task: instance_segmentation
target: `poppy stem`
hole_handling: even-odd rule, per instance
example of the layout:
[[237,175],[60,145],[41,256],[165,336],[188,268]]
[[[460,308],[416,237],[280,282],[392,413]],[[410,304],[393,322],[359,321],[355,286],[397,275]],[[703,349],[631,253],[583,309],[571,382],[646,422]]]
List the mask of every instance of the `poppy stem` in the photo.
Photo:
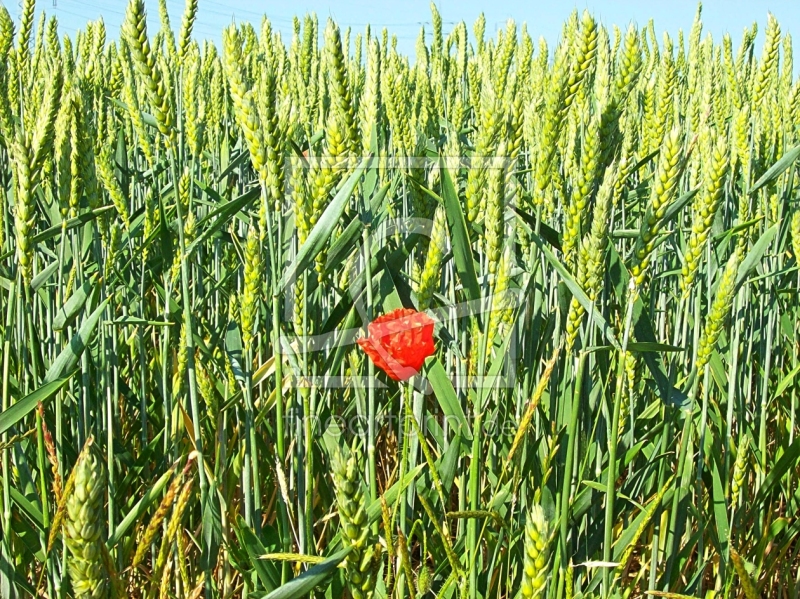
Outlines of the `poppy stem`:
[[[406,405],[405,414],[405,418],[409,420],[413,419],[419,427],[414,429],[409,440],[408,465],[408,470],[411,470],[417,466],[420,445],[424,442],[423,434],[424,418],[424,397],[422,392],[416,389],[414,383],[416,376],[409,381],[409,396],[413,398],[413,403]],[[416,490],[412,485],[408,491],[408,503],[413,509]],[[412,420],[411,424],[415,424]]]
[[[401,404],[399,413],[403,414],[402,419],[402,449],[399,481],[404,481],[405,476],[409,469],[409,439],[411,426],[409,417],[406,413],[408,403],[411,399],[413,388],[413,376],[401,394]],[[407,532],[407,510],[409,502],[408,499],[404,499],[401,494],[400,507],[400,530],[405,536]]]

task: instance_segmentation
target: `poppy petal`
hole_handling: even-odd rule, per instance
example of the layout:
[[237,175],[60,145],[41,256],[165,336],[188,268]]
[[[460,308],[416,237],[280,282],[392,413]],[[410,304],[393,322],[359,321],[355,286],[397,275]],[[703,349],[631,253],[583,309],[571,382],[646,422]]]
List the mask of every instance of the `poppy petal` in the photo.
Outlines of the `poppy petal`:
[[426,358],[435,352],[433,340],[434,321],[428,315],[409,308],[401,308],[378,317],[368,325],[369,338],[357,340],[359,345],[376,365],[387,373],[393,380],[407,380],[419,372]]

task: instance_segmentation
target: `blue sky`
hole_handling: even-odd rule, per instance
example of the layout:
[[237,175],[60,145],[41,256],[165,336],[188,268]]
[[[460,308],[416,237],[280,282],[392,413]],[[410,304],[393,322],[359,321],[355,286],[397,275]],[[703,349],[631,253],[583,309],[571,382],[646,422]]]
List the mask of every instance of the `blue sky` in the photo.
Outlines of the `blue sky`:
[[[360,32],[368,22],[378,30],[385,26],[398,37],[399,48],[404,52],[413,54],[414,44],[421,24],[430,30],[429,0],[357,0],[347,1],[299,0],[293,1],[199,0],[199,13],[194,32],[197,39],[210,38],[219,44],[222,28],[234,20],[260,23],[262,14],[268,14],[275,29],[280,30],[288,40],[291,35],[292,16],[314,11],[322,20],[331,15],[344,30],[348,26]],[[486,15],[488,35],[502,28],[508,18],[526,22],[534,40],[543,35],[550,43],[557,39],[563,23],[573,8],[588,9],[607,26],[615,24],[623,26],[632,20],[643,26],[652,17],[658,32],[667,31],[674,35],[681,28],[688,33],[697,5],[696,0],[594,0],[570,1],[437,0],[444,22],[445,33],[457,22],[464,20],[470,27],[481,11]],[[800,53],[800,0],[706,0],[703,4],[704,30],[719,40],[725,32],[730,32],[736,45],[740,41],[743,28],[758,21],[760,42],[769,10],[777,17],[783,30],[793,34],[796,52]],[[37,15],[42,10],[57,16],[63,32],[73,35],[88,21],[103,16],[110,38],[116,37],[127,6],[126,0],[41,0],[37,4]],[[148,28],[152,36],[158,26],[158,0],[145,0],[148,12]],[[179,27],[184,0],[166,0],[174,30]],[[7,2],[13,17],[18,15],[18,1]],[[800,67],[800,58],[794,64]]]

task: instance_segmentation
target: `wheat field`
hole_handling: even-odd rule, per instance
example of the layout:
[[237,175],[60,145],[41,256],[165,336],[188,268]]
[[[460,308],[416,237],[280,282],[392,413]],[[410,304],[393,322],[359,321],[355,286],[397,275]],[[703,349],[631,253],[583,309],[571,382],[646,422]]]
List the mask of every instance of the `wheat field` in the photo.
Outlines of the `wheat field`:
[[571,14],[555,46],[515,21],[488,37],[484,17],[445,33],[436,6],[410,57],[399,52],[392,31],[352,31],[310,15],[296,17],[289,40],[268,21],[227,25],[219,46],[192,36],[199,0],[188,0],[180,26],[170,25],[165,1],[146,7],[160,13],[161,29],[148,31],[144,0],[130,0],[121,30],[109,33],[100,19],[70,38],[30,0],[21,0],[19,16],[0,6],[0,323],[2,349],[0,597],[69,598],[540,598],[795,598],[800,597],[800,379],[800,190],[800,86],[792,61],[792,39],[772,15],[719,40],[704,32],[700,5],[684,31],[658,33],[655,24],[602,24],[588,12]]

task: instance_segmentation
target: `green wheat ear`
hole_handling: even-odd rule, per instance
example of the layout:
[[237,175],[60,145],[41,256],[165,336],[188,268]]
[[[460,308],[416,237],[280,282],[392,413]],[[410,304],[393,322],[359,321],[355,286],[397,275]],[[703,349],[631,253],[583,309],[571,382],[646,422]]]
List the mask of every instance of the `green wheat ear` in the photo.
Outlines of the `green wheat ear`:
[[346,574],[350,592],[354,599],[371,599],[375,591],[378,571],[381,561],[382,549],[370,531],[365,500],[361,484],[362,468],[360,456],[354,449],[349,457],[345,458],[340,454],[334,457],[333,466],[333,476],[336,492],[336,500],[339,512],[341,534],[345,544],[352,548],[346,559]]
[[528,515],[524,535],[524,551],[523,574],[521,593],[524,598],[534,598],[542,596],[547,582],[549,553],[548,549],[549,531],[549,525],[541,506],[537,504],[532,507]]
[[89,451],[84,454],[76,465],[74,491],[67,499],[65,529],[66,543],[69,550],[68,570],[76,598],[84,598],[99,599],[109,597],[111,588],[110,577],[103,560],[104,543],[103,534],[104,523],[103,506],[105,486],[105,472],[102,464],[93,452]]

